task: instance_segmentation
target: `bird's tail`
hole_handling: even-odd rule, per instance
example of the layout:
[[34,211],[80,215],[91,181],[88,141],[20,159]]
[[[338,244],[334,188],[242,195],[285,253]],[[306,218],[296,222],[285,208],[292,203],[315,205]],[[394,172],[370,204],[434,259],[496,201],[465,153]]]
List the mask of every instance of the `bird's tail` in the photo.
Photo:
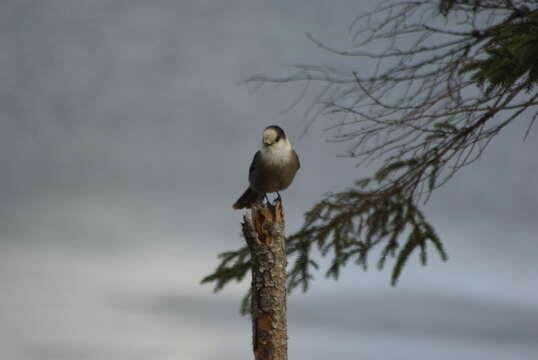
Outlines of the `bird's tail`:
[[233,208],[236,209],[251,208],[254,203],[258,202],[263,199],[263,194],[261,194],[253,190],[249,187],[240,197],[233,205]]

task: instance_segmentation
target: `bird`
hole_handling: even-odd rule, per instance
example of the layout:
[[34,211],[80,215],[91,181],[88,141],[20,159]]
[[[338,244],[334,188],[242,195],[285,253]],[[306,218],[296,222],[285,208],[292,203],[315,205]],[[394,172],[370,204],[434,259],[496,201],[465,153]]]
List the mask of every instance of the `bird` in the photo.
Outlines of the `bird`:
[[277,200],[281,200],[279,191],[286,189],[292,182],[300,166],[299,158],[285,134],[284,130],[280,127],[276,125],[272,125],[265,128],[262,134],[262,141],[260,150],[256,152],[249,168],[249,186],[246,190],[233,205],[233,209],[239,209],[250,208],[256,203],[262,201],[264,197],[269,202],[266,194],[276,192],[278,196]]

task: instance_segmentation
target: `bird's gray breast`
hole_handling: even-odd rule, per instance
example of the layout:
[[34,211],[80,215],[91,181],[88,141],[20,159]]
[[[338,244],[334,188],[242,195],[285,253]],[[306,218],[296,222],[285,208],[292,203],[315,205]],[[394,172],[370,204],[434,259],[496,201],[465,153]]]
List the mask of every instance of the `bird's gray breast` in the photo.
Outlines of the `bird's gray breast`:
[[272,152],[268,151],[257,154],[252,170],[249,176],[250,186],[255,190],[262,193],[274,192],[286,189],[292,182],[299,166],[298,160],[295,152],[292,150],[284,152]]

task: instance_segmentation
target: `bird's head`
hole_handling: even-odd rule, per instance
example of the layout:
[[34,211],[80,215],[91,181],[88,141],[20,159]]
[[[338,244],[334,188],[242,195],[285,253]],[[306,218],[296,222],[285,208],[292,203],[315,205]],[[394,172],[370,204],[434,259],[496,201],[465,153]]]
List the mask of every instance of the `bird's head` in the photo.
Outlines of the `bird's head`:
[[275,125],[271,125],[264,129],[262,137],[262,146],[267,148],[279,143],[281,141],[286,141],[286,137],[284,131],[279,126]]

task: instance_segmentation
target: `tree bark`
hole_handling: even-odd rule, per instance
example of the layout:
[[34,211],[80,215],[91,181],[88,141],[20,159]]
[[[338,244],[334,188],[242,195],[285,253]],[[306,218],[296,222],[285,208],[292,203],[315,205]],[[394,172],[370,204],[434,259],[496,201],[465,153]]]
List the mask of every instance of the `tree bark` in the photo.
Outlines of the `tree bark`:
[[287,360],[286,278],[286,268],[287,262],[285,244],[283,212],[280,201],[276,201],[274,205],[257,205],[252,208],[250,216],[244,215],[243,234],[250,250],[252,262],[251,311],[253,331],[253,348],[255,360]]

